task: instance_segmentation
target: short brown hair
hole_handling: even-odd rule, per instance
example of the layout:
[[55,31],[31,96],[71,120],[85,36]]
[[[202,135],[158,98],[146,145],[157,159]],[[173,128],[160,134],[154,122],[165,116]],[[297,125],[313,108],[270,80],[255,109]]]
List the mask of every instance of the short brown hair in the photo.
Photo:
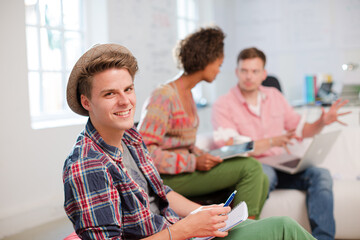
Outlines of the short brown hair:
[[201,28],[197,31],[189,35],[184,39],[179,42],[175,49],[175,56],[178,63],[178,67],[183,69],[185,74],[190,74],[204,69],[209,64],[213,62],[220,57],[224,56],[224,41],[225,35],[222,30],[218,27],[209,27],[205,28]]
[[117,52],[113,51],[114,52],[106,52],[98,57],[94,59],[86,66],[84,66],[79,74],[78,83],[78,101],[80,101],[81,93],[90,99],[91,99],[92,82],[94,74],[100,73],[106,70],[113,68],[121,69],[124,68],[128,70],[133,80],[138,68],[137,61],[135,57],[130,54],[125,53],[121,52]]
[[239,63],[240,60],[244,60],[248,59],[259,58],[263,61],[265,67],[266,61],[266,56],[263,51],[260,50],[254,47],[251,48],[247,48],[242,50],[239,54],[237,59],[237,63]]

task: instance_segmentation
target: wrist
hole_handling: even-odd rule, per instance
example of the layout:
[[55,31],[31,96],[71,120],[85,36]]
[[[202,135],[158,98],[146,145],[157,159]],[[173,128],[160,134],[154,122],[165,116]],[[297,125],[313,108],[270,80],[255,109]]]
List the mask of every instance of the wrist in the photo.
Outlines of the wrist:
[[177,240],[188,239],[194,236],[194,234],[191,234],[192,230],[190,230],[190,226],[188,226],[186,219],[186,218],[183,219],[168,227],[170,228],[167,229],[170,229],[172,236],[172,240]]

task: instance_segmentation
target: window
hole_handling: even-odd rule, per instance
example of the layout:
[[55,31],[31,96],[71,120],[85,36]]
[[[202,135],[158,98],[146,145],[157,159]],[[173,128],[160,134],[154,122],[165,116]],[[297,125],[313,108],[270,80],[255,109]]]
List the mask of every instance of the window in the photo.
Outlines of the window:
[[199,22],[198,15],[199,17],[198,8],[198,4],[196,0],[177,0],[178,27],[178,38],[181,39],[185,38],[188,34],[193,32],[194,31],[195,31],[199,24]]
[[82,0],[25,0],[25,5],[28,73],[30,111],[33,128],[37,128],[44,122],[58,121],[64,119],[74,118],[75,115],[71,112],[67,105],[65,96],[68,77],[72,68],[76,61],[83,51],[84,47],[84,43],[83,4]]
[[[199,26],[199,6],[197,0],[177,0],[177,4],[178,24],[177,22],[178,30],[178,39],[183,39],[189,34],[195,31]],[[195,102],[198,107],[203,107],[207,105],[207,102],[205,98],[203,98],[202,89],[202,83],[198,83],[192,90],[193,97]]]

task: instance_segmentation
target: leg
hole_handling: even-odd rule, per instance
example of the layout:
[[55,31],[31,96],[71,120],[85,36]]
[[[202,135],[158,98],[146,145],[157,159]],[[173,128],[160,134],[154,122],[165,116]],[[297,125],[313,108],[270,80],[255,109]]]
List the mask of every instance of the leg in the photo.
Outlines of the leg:
[[162,175],[164,183],[180,194],[190,197],[203,195],[231,187],[235,188],[238,192],[235,197],[234,202],[235,205],[242,201],[246,202],[248,206],[250,216],[257,216],[259,215],[266,198],[268,189],[268,183],[266,175],[263,173],[261,165],[259,162],[252,158],[239,157],[227,160],[208,171],[204,172],[198,171],[191,173],[175,175]]
[[296,239],[303,239],[301,240],[310,239],[315,239],[294,220],[288,217],[272,217],[259,220],[247,220],[230,230],[228,236],[224,238],[214,238],[217,240],[245,239],[249,240],[256,239],[272,239],[276,240],[283,239],[287,240]]
[[306,201],[308,214],[313,236],[320,240],[325,239],[334,239],[335,235],[335,222],[333,212],[334,203],[333,203],[332,180],[330,173],[327,169],[314,167],[310,167],[304,171],[295,175],[279,174],[279,188],[293,188],[307,191],[307,199]]
[[268,165],[264,164],[262,164],[263,170],[266,175],[267,175],[269,182],[269,193],[275,189],[278,183],[278,179],[276,170],[272,167]]

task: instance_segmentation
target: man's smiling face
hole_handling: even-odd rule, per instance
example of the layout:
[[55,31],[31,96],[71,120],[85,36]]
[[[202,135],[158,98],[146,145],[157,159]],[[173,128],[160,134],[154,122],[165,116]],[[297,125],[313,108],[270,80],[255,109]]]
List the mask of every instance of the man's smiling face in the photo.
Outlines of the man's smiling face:
[[81,97],[81,101],[84,108],[88,110],[91,121],[102,137],[109,136],[115,134],[119,134],[123,135],[125,131],[133,126],[136,103],[136,97],[134,87],[133,80],[127,69],[123,69],[112,68],[99,73],[98,73],[93,76],[91,95],[90,99],[83,95]]

